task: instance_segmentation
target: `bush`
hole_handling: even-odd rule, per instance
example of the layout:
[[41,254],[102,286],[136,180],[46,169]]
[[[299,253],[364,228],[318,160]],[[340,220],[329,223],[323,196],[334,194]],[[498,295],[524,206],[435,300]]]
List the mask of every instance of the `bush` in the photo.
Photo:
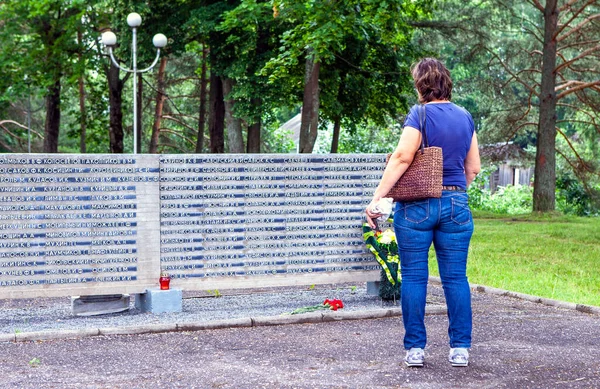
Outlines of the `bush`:
[[474,186],[470,187],[468,192],[470,197],[470,206],[474,209],[500,214],[508,214],[512,215],[530,213],[532,210],[533,197],[532,188],[528,186],[517,186],[509,185],[505,187],[499,187],[495,193],[491,194],[489,190]]
[[[482,174],[478,175],[472,185],[468,188],[469,204],[473,210],[485,211],[497,214],[508,214],[512,215],[530,213],[533,207],[533,188],[528,186],[517,186],[509,185],[505,187],[499,187],[493,195],[485,186],[489,176],[496,168],[492,166],[483,169]],[[566,214],[581,216],[600,216],[600,185],[591,186],[587,188],[577,179],[567,174],[558,174],[556,186],[556,210]]]
[[598,185],[587,190],[581,182],[566,174],[562,174],[557,178],[556,191],[556,206],[558,210],[566,214],[570,214],[580,216],[596,216],[600,215],[600,186]]

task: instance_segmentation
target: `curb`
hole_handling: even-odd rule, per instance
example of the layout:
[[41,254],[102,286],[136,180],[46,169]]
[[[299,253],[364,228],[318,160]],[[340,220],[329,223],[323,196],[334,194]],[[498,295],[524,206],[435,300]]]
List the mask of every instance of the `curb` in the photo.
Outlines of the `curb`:
[[[475,284],[470,284],[471,290],[501,296],[515,298],[545,305],[564,309],[573,310],[589,314],[600,315],[600,307],[573,303],[536,296],[492,287]],[[441,285],[441,279],[438,277],[429,276],[430,281]]]
[[[316,312],[294,315],[282,315],[207,321],[166,324],[157,324],[137,326],[111,327],[95,329],[67,330],[53,330],[8,334],[0,334],[0,342],[20,342],[65,339],[76,339],[86,337],[116,335],[126,335],[207,330],[230,328],[270,326],[296,324],[321,323],[348,320],[377,319],[381,318],[401,316],[401,308],[391,308],[360,311],[351,311],[343,312],[339,311],[322,313]],[[426,306],[426,315],[446,314],[447,310],[445,306]]]

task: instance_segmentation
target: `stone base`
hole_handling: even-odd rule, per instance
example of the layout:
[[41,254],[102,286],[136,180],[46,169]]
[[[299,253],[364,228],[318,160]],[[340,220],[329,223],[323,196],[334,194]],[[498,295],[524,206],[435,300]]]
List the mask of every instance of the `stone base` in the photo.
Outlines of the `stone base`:
[[367,289],[366,291],[367,295],[372,295],[379,296],[380,282],[378,281],[373,281],[371,282],[367,282]]
[[135,302],[135,306],[143,312],[148,312],[156,314],[161,313],[167,313],[182,312],[182,289],[176,289],[163,290],[157,289],[146,289],[146,293],[136,295]]
[[103,295],[81,296],[72,296],[71,299],[72,313],[76,316],[89,316],[116,313],[126,311],[129,309],[130,301],[130,294],[119,294],[117,295]]

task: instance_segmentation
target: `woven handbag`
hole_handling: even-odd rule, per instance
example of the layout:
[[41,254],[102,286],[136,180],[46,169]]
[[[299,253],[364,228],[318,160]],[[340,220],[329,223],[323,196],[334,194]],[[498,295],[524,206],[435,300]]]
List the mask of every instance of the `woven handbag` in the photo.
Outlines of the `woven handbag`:
[[[405,172],[384,197],[391,197],[395,201],[411,201],[429,198],[440,198],[442,193],[443,169],[443,156],[441,147],[429,147],[426,131],[426,116],[425,105],[421,105],[418,110],[419,118],[419,130],[422,135],[421,147],[417,151],[411,164]],[[390,158],[392,154],[388,154],[386,161],[386,165]]]

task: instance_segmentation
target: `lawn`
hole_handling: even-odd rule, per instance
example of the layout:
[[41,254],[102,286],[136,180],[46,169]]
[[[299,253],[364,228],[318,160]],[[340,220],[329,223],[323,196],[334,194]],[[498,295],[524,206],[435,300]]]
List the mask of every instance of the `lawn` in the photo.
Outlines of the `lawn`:
[[[560,216],[498,216],[483,214],[475,214],[475,229],[469,253],[468,274],[470,283],[485,285],[523,293],[576,303],[600,306],[600,218],[584,218]],[[438,275],[436,260],[430,260],[430,271],[432,275]]]

